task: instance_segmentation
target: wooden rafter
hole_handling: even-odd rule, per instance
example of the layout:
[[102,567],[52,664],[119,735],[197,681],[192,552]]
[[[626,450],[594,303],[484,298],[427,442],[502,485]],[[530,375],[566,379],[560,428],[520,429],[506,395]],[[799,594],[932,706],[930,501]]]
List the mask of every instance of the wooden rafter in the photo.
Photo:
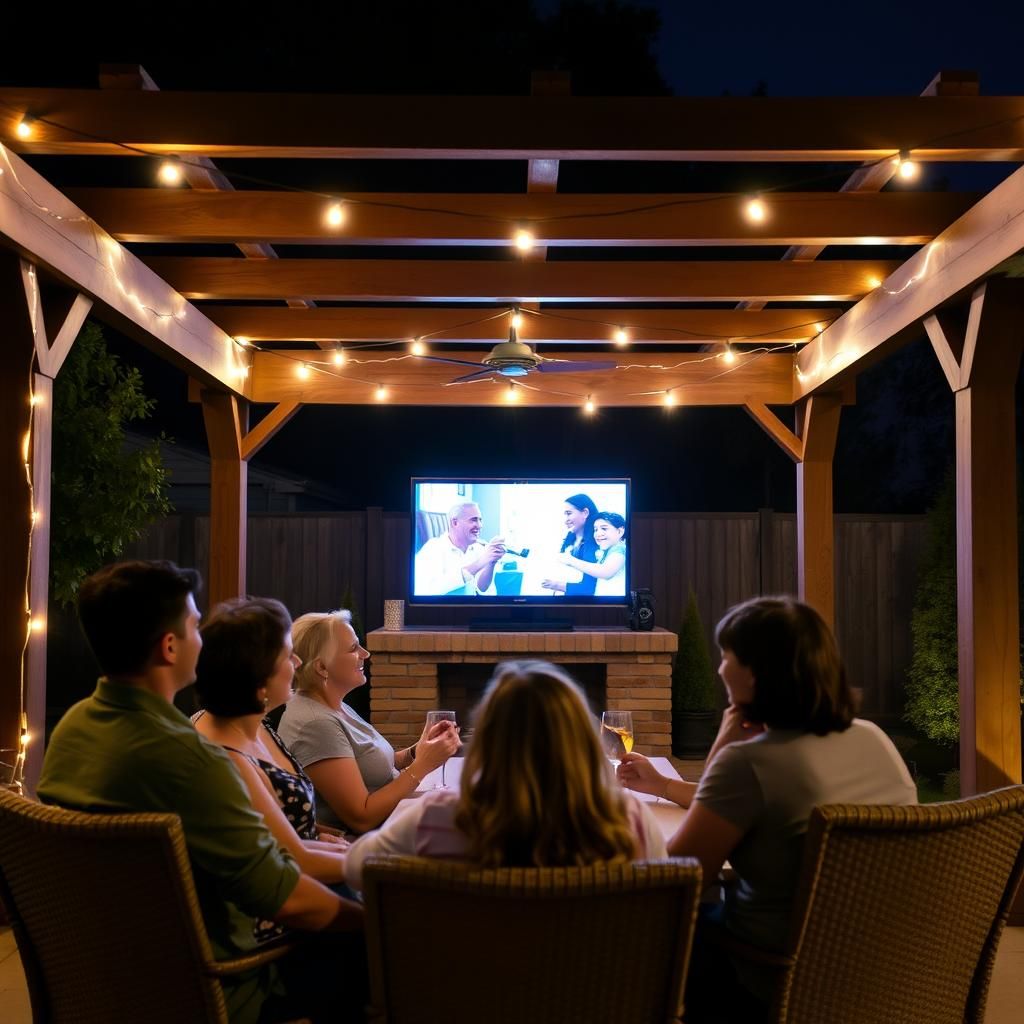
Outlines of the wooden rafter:
[[[335,230],[324,224],[325,201],[319,196],[288,192],[78,188],[67,194],[119,241],[142,243],[211,243],[268,241],[285,244],[496,246],[508,244],[516,225],[529,225],[539,246],[605,247],[641,246],[914,245],[929,241],[978,200],[974,194],[911,192],[871,193],[780,193],[765,200],[771,210],[767,221],[753,225],[739,212],[743,197],[731,194],[582,195],[535,191],[525,195],[347,194],[345,225]],[[632,208],[641,212],[616,215]]]
[[[604,307],[566,310],[550,309],[538,316],[526,314],[518,335],[531,343],[608,343],[616,326],[628,326],[631,344],[722,342],[730,337],[769,345],[808,341],[843,312],[840,308],[769,309],[757,312],[693,309],[633,309]],[[324,307],[300,311],[273,307],[212,305],[203,311],[227,333],[257,342],[287,340],[317,341],[330,348],[335,342],[399,340],[425,335],[435,342],[492,343],[508,338],[509,319],[504,308],[469,309],[428,306],[400,309],[388,308]]]
[[[209,157],[476,159],[791,161],[865,161],[890,157],[902,149],[912,149],[917,159],[1023,160],[1024,150],[1019,118],[1024,117],[1024,98],[970,96],[847,98],[720,97],[716,98],[618,98],[479,96],[347,96],[284,94],[112,91],[9,87],[0,90],[0,135],[21,151],[57,154],[199,153]],[[24,115],[40,117],[32,140],[18,141],[14,129]]]
[[874,290],[801,351],[798,358],[798,395],[803,396],[823,390],[834,390],[843,379],[884,355],[899,338],[943,305],[949,303],[998,268],[1000,264],[1024,249],[1024,167],[1016,171],[884,281],[883,287]]
[[[630,353],[619,355],[619,369],[608,371],[551,374],[531,372],[516,389],[518,404],[526,406],[574,406],[591,394],[600,406],[657,406],[663,403],[665,390],[672,389],[677,405],[790,404],[793,393],[793,357],[788,354],[763,354],[741,358],[728,373],[720,360],[706,355]],[[307,404],[376,404],[376,386],[380,383],[391,389],[387,400],[404,405],[490,406],[506,397],[508,379],[496,378],[449,386],[444,385],[472,369],[439,361],[413,357],[396,358],[390,353],[364,353],[337,369],[320,353],[288,353],[258,352],[254,355],[250,396],[255,403],[279,403],[297,401]],[[459,353],[459,358],[479,363],[485,351]],[[308,355],[309,376],[302,380],[296,372]],[[572,361],[571,352],[546,352],[547,357]]]
[[0,222],[0,245],[31,255],[31,261],[51,276],[92,300],[105,319],[142,343],[159,350],[192,373],[231,389],[238,385],[239,352],[232,339],[96,224],[14,153],[0,145]]
[[829,261],[808,264],[756,261],[612,263],[603,261],[538,263],[522,261],[447,261],[290,259],[264,262],[212,257],[152,257],[148,262],[152,270],[189,299],[274,299],[301,293],[318,299],[355,301],[502,302],[552,301],[661,302],[738,300],[751,297],[777,301],[847,301],[860,298],[872,289],[872,277],[881,280],[898,270],[899,263],[885,260]]

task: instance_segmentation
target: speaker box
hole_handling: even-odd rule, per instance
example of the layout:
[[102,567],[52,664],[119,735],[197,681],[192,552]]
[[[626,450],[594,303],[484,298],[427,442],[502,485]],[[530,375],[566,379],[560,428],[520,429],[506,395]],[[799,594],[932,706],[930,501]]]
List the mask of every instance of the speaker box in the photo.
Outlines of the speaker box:
[[630,591],[630,609],[629,628],[636,631],[648,631],[653,630],[655,617],[653,595],[649,589],[639,589]]

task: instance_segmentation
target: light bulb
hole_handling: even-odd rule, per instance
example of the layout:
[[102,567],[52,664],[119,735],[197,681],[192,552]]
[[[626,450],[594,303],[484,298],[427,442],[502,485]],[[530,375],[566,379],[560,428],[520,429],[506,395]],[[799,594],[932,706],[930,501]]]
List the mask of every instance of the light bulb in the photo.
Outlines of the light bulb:
[[674,406],[676,403],[675,397],[671,389],[665,391],[663,402],[665,406],[670,408]]
[[625,346],[629,341],[629,333],[622,327],[620,327],[615,330],[614,337],[615,343],[620,346]]
[[250,346],[250,341],[248,337],[242,336],[235,336],[234,340],[242,347],[245,348]]
[[21,120],[17,125],[15,130],[17,135],[20,139],[30,139],[34,131],[34,119],[26,115]]
[[534,247],[535,241],[533,234],[526,229],[519,229],[514,236],[514,242],[517,248],[521,251],[528,251]]
[[332,359],[333,363],[336,367],[340,367],[344,365],[346,361],[346,356],[344,351],[340,346],[333,352]]
[[722,360],[728,365],[733,365],[736,361],[736,354],[731,345],[732,344],[727,343],[722,354]]
[[37,525],[40,520],[40,512],[37,510],[32,510],[31,515],[31,521],[33,525]]
[[901,151],[897,157],[893,161],[896,166],[898,175],[904,180],[912,180],[916,178],[919,172],[919,168],[916,162],[911,160],[907,151]]
[[756,223],[761,223],[767,218],[767,210],[765,204],[759,197],[756,196],[751,198],[746,202],[744,210],[746,216],[749,221]]
[[387,389],[383,385],[379,385],[376,389],[375,393],[375,397],[378,401],[382,401],[386,399],[388,395]]
[[237,367],[237,375],[239,379],[244,380],[248,377],[249,371],[249,367],[246,365],[242,365]]
[[517,310],[515,310],[512,315],[510,323],[512,328],[516,329],[517,331],[521,328],[523,320],[522,314]]
[[29,624],[29,628],[32,633],[41,633],[45,628],[45,618],[42,616],[34,616],[30,618]]
[[418,338],[411,341],[409,352],[415,356],[421,356],[425,355],[427,350],[425,344]]
[[513,383],[509,382],[504,394],[505,402],[516,402],[519,396],[518,391]]
[[596,406],[591,396],[588,396],[584,404],[584,413],[591,416],[596,410]]
[[867,283],[871,291],[880,287],[883,281],[878,277],[873,275],[867,278]]
[[296,369],[296,374],[299,379],[304,380],[310,379],[311,369],[307,363],[301,363]]
[[158,172],[159,181],[163,184],[169,186],[175,186],[180,184],[183,179],[183,170],[180,161],[176,158],[168,158],[161,163]]
[[30,395],[30,406],[34,408],[40,404],[41,398],[36,394],[34,393]]
[[331,227],[339,227],[344,223],[345,217],[345,211],[343,206],[340,202],[336,202],[329,205],[326,211],[325,216],[326,223]]

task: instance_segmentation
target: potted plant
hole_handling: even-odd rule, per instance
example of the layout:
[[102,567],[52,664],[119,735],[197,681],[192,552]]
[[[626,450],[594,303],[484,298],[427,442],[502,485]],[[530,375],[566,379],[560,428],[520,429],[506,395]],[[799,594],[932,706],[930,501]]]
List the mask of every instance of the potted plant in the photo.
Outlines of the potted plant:
[[717,703],[714,672],[694,592],[691,587],[686,605],[678,630],[678,646],[672,674],[672,749],[675,756],[701,756],[706,754],[714,740]]

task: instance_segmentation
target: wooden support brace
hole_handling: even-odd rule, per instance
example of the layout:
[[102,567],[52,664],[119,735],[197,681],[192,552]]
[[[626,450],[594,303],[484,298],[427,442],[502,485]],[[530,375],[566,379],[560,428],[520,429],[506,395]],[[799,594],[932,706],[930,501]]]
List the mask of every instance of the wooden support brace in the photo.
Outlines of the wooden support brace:
[[791,430],[762,402],[748,400],[744,407],[748,413],[790,457],[794,462],[799,464],[803,460],[804,452],[804,444],[802,439]]
[[254,427],[241,439],[241,456],[246,462],[261,449],[282,427],[288,423],[301,407],[301,403],[297,401],[286,401],[278,404]]

